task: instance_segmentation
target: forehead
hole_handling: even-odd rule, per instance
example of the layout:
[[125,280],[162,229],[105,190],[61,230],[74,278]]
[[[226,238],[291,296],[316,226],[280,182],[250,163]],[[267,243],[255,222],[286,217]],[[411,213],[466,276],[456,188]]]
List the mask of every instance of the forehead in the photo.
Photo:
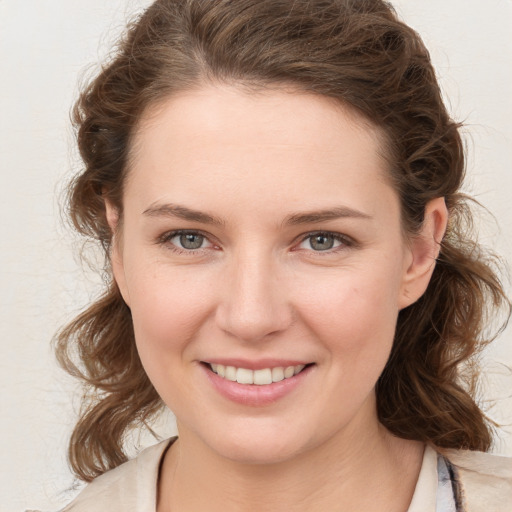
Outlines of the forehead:
[[[133,143],[135,157],[141,144],[147,145],[149,137],[153,138],[158,131],[164,137],[166,131],[168,136],[182,136],[187,139],[187,143],[194,142],[190,137],[193,133],[207,135],[218,136],[223,133],[233,142],[241,141],[248,144],[252,139],[257,143],[266,139],[275,143],[317,145],[323,149],[339,143],[340,131],[346,131],[347,120],[352,130],[362,140],[371,138],[380,157],[386,154],[385,133],[350,106],[332,98],[297,90],[290,87],[281,86],[268,89],[248,89],[241,86],[217,84],[179,92],[148,107],[138,123]],[[247,135],[258,135],[257,139],[248,138]],[[226,126],[237,131],[226,132]]]
[[308,194],[319,194],[334,201],[343,190],[355,191],[373,183],[382,186],[388,183],[387,165],[382,150],[383,134],[360,115],[331,99],[316,95],[288,90],[249,92],[233,86],[210,86],[175,95],[148,109],[139,124],[134,140],[130,172],[127,189],[132,185],[147,202],[168,194],[195,201],[200,193],[205,201],[215,192],[226,197],[244,199],[242,192],[247,189],[265,199],[277,201],[303,201]]

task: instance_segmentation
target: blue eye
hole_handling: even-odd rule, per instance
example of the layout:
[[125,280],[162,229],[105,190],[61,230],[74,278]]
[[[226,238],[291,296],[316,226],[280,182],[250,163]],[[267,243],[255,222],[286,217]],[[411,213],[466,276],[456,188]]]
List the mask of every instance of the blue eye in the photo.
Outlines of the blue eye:
[[328,251],[344,245],[351,245],[349,240],[345,237],[338,234],[326,232],[319,232],[317,233],[309,234],[300,244],[298,248],[312,250],[316,252]]

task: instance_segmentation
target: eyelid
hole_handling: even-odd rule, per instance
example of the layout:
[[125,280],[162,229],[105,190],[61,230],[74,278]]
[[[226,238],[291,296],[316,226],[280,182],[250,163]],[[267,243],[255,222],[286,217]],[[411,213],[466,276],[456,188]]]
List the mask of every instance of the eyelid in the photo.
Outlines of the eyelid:
[[314,236],[320,235],[324,235],[331,236],[338,241],[342,243],[339,246],[329,249],[322,251],[316,251],[312,249],[303,249],[315,254],[321,255],[322,254],[329,254],[337,251],[344,248],[357,246],[357,242],[351,237],[342,233],[325,230],[316,230],[301,235],[298,242],[295,244],[294,249],[297,248],[296,250],[302,250],[298,246],[308,239]]
[[[162,245],[172,246],[172,251],[190,254],[197,253],[213,247],[220,248],[220,244],[213,240],[215,238],[210,234],[198,229],[177,229],[168,231],[157,237],[156,243]],[[330,254],[344,248],[353,247],[358,245],[356,241],[351,237],[342,233],[325,230],[314,230],[300,235],[294,244],[292,250],[301,250],[298,246],[309,238],[319,235],[324,235],[331,236],[336,240],[342,243],[338,246],[324,251],[316,251],[312,249],[302,249],[315,254]],[[178,235],[196,234],[204,237],[212,246],[195,249],[183,249],[173,244],[169,244],[170,240]]]
[[[176,252],[180,253],[184,253],[191,254],[198,253],[207,249],[214,247],[218,247],[218,244],[212,241],[212,235],[197,229],[177,229],[168,231],[157,237],[156,243],[161,245],[172,246],[170,249]],[[170,243],[170,240],[175,237],[181,235],[186,235],[188,234],[199,235],[203,237],[208,241],[211,246],[209,247],[203,247],[196,249],[185,249]]]

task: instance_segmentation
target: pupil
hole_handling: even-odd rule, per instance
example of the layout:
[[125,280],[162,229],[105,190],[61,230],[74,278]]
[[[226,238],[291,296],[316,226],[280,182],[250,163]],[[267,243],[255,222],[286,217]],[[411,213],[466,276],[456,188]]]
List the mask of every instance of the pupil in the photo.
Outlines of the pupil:
[[319,251],[331,249],[334,244],[334,240],[332,236],[326,235],[317,235],[312,238],[310,243],[312,248]]
[[192,234],[182,234],[180,237],[180,243],[184,248],[189,249],[196,249],[200,248],[203,242],[204,237],[200,235]]

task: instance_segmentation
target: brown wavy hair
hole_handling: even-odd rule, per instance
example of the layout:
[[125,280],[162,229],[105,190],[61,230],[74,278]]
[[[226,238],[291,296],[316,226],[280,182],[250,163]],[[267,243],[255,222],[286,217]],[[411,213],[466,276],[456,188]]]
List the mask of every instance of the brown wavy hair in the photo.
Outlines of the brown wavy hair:
[[[471,215],[467,197],[460,193],[466,165],[459,126],[446,112],[429,55],[417,33],[398,19],[389,3],[379,0],[157,0],[131,25],[100,73],[84,88],[73,112],[78,144],[84,167],[69,188],[69,213],[76,229],[84,236],[99,242],[108,257],[113,236],[105,218],[105,197],[114,203],[122,214],[123,183],[129,170],[131,142],[139,120],[146,109],[180,91],[215,82],[262,89],[291,84],[295,89],[329,97],[354,109],[385,132],[392,181],[401,198],[403,230],[413,237],[422,224],[426,203],[434,198],[445,197],[449,212],[449,225],[429,287],[419,301],[400,312],[392,354],[376,386],[380,422],[397,436],[432,443],[439,447],[488,450],[491,443],[491,426],[475,401],[478,354],[490,339],[483,334],[490,312],[509,305],[493,263],[494,259],[479,246],[471,230]],[[106,272],[110,282],[103,296],[58,334],[56,347],[59,364],[86,385],[82,411],[70,441],[69,459],[76,476],[87,481],[125,461],[124,440],[127,433],[151,419],[163,405],[144,371],[136,350],[130,310],[122,299],[107,262]]]

